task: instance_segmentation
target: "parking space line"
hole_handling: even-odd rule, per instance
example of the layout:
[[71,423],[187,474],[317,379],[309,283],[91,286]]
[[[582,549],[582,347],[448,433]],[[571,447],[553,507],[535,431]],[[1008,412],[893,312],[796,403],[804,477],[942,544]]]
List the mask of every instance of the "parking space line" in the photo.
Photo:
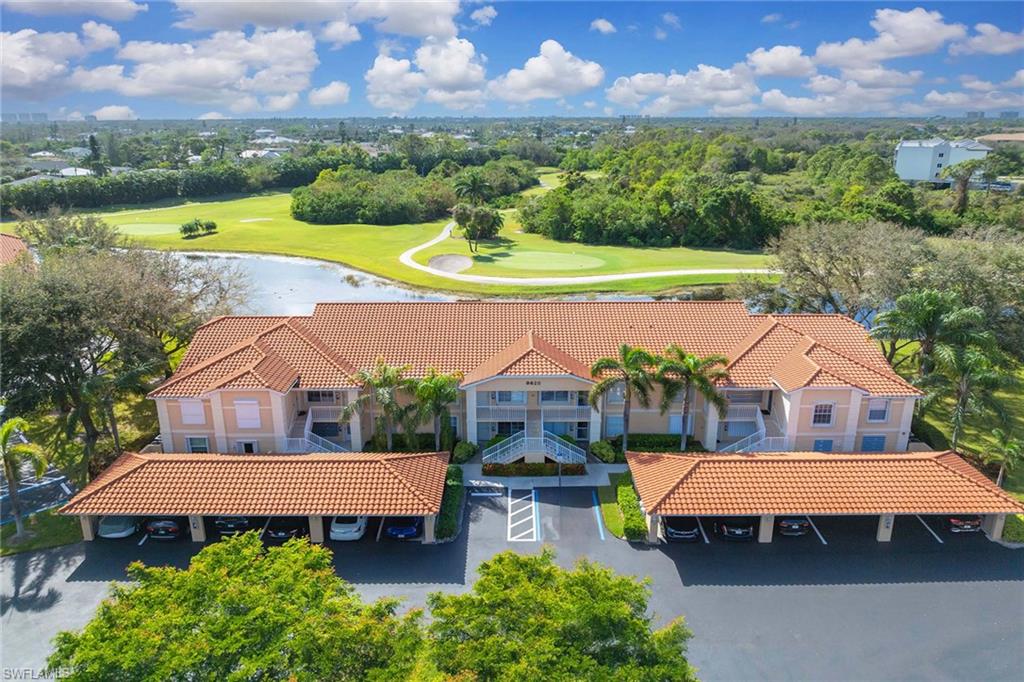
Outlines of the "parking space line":
[[542,541],[542,532],[539,519],[540,519],[539,503],[537,490],[535,487],[531,492],[533,500],[534,520],[534,536],[536,541]]
[[699,516],[695,517],[696,518],[698,525],[700,531],[703,538],[704,544],[709,544],[709,540],[703,527],[701,520]]
[[138,546],[142,546],[148,539],[149,538],[149,534],[148,533],[144,535],[143,536],[137,544]]
[[939,535],[935,533],[933,529],[922,519],[920,515],[915,514],[915,516],[919,521],[928,531],[935,539],[935,540],[941,544],[944,544],[944,542]]
[[827,545],[828,543],[810,517],[811,516],[805,516],[814,531],[823,545]]
[[70,495],[72,491],[71,490],[66,483],[62,482],[60,486],[64,493]]
[[599,499],[595,489],[592,490],[593,509],[601,541],[605,541],[605,535],[601,515]]
[[267,520],[264,525],[260,532],[260,539],[262,540],[267,528],[268,527],[272,517],[268,517]]
[[538,539],[538,511],[537,494],[535,489],[528,490],[526,495],[513,496],[513,490],[508,488],[508,507],[506,511],[507,525],[507,542],[532,542]]

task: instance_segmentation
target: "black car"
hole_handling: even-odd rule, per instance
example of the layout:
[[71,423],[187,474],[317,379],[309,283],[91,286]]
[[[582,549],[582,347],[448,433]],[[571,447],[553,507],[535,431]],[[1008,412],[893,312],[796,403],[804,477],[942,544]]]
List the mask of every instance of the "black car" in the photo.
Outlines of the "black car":
[[180,523],[176,519],[165,517],[156,517],[146,521],[144,525],[145,532],[153,539],[165,539],[172,540],[181,537],[182,531]]
[[701,536],[701,531],[697,517],[675,516],[663,517],[663,528],[666,539],[670,541],[689,542],[695,542],[699,540]]
[[265,531],[265,537],[270,540],[283,542],[296,537],[305,537],[309,535],[308,519],[305,517],[273,517],[268,524]]
[[968,514],[966,515],[956,515],[948,518],[948,526],[951,533],[972,533],[982,531],[982,518],[978,515],[974,515]]
[[782,517],[777,522],[778,530],[781,536],[802,536],[807,534],[810,530],[810,521],[804,517]]
[[714,531],[716,535],[721,535],[723,539],[739,541],[749,541],[755,539],[756,523],[754,520],[749,518],[736,517],[734,518],[726,518],[716,519],[713,524]]
[[220,535],[235,535],[249,530],[250,526],[249,519],[243,516],[217,516],[213,522],[215,527]]

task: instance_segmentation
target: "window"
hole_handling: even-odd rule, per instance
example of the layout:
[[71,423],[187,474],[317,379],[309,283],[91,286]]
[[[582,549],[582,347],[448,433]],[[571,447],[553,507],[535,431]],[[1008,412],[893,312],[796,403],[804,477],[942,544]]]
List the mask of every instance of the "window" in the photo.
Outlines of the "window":
[[576,393],[576,406],[589,406],[589,392],[580,391]]
[[669,434],[682,434],[682,414],[669,415]]
[[741,403],[748,404],[760,404],[762,401],[763,391],[729,391],[726,395],[730,403],[735,404]]
[[236,452],[242,454],[251,454],[259,452],[258,441],[236,441]]
[[236,421],[238,428],[253,429],[261,427],[260,410],[258,402],[254,400],[236,400],[234,403],[236,414]]
[[209,453],[209,441],[207,437],[203,436],[204,437],[186,437],[186,448],[189,453]]
[[306,391],[307,402],[312,403],[334,403],[336,399],[334,391]]
[[605,437],[614,437],[622,434],[624,430],[623,417],[619,416],[608,416],[606,419]]
[[181,413],[182,424],[189,425],[200,425],[205,424],[205,412],[203,403],[199,400],[183,400],[179,402]]
[[812,423],[813,426],[830,426],[833,424],[835,403],[818,403],[813,406]]
[[459,433],[458,424],[458,417],[455,415],[450,415],[450,425],[452,434],[458,437]]
[[813,445],[813,450],[820,452],[831,452],[833,449],[833,439],[815,439]]
[[938,155],[939,158],[943,158],[944,157],[944,153],[939,152]]
[[607,395],[608,396],[607,401],[611,404],[624,404],[625,400],[624,395],[624,386],[622,383],[614,385]]
[[861,452],[885,452],[885,447],[886,437],[883,435],[866,435],[862,437],[861,446]]
[[496,394],[496,400],[498,403],[519,404],[526,404],[526,393],[522,391],[498,391]]
[[541,391],[541,403],[567,403],[569,400],[569,391]]
[[571,422],[544,422],[543,426],[544,430],[557,436],[560,435],[569,434],[571,429]]
[[496,422],[497,429],[497,433],[501,435],[509,436],[524,430],[524,422]]
[[576,427],[576,436],[578,440],[588,440],[589,436],[589,422],[577,422]]
[[868,409],[867,422],[874,422],[883,423],[888,420],[889,404],[889,399],[871,399],[868,404]]
[[942,166],[942,163],[938,163],[936,167],[939,168],[943,167]]

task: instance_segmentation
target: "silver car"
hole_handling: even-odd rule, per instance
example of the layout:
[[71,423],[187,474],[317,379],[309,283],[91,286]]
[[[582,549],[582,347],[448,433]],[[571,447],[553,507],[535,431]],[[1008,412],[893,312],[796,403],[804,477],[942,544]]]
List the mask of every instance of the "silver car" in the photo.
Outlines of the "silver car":
[[134,534],[139,530],[140,525],[137,517],[127,516],[102,516],[99,522],[97,533],[99,537],[111,539],[124,538],[128,537]]
[[367,528],[368,516],[335,516],[332,520],[330,525],[329,536],[332,541],[356,541],[363,537]]

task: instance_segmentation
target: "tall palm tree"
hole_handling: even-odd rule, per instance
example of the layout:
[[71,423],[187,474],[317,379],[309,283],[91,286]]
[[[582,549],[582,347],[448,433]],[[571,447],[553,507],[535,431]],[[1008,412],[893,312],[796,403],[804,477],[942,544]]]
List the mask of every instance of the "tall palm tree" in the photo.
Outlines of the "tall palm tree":
[[600,410],[600,400],[618,386],[622,387],[624,401],[623,414],[623,452],[627,451],[630,425],[630,411],[633,398],[643,407],[649,407],[651,393],[655,379],[657,360],[654,355],[644,349],[621,344],[617,356],[600,358],[591,367],[592,376],[599,379],[589,392],[589,403],[592,408]]
[[0,456],[2,456],[4,474],[7,480],[12,514],[15,521],[16,531],[11,540],[15,542],[24,537],[25,531],[22,517],[20,500],[17,489],[20,478],[21,465],[28,457],[34,463],[37,478],[46,470],[47,463],[41,451],[26,444],[14,442],[15,433],[28,428],[28,423],[20,417],[14,417],[0,424]]
[[378,357],[372,370],[360,370],[355,377],[366,389],[360,396],[343,408],[341,415],[342,423],[347,422],[353,414],[368,411],[374,424],[375,432],[384,431],[388,451],[393,450],[393,437],[395,424],[404,424],[408,416],[410,406],[401,404],[400,397],[403,393],[411,394],[414,388],[412,380],[403,376],[409,369],[410,365],[394,366],[388,365],[382,357]]
[[690,393],[692,388],[703,397],[705,401],[716,408],[720,416],[724,416],[728,402],[716,386],[716,382],[728,378],[728,372],[724,367],[728,359],[720,355],[713,355],[702,357],[689,353],[676,344],[671,344],[659,360],[656,377],[656,381],[662,386],[662,394],[661,409],[663,413],[669,409],[676,396],[682,393],[681,418],[682,422],[680,450],[685,452],[687,439],[687,426],[690,404]]
[[965,425],[974,416],[984,413],[991,413],[1005,419],[1005,406],[995,393],[999,390],[1008,387],[1013,378],[994,364],[988,353],[974,346],[958,346],[939,344],[934,351],[935,368],[933,372],[918,382],[928,392],[922,404],[925,408],[946,397],[954,400],[950,420],[952,428],[951,447],[956,450]]
[[441,451],[441,424],[450,418],[449,405],[457,401],[458,397],[458,387],[462,377],[461,372],[446,374],[438,372],[435,368],[431,367],[423,378],[416,381],[414,393],[420,418],[418,421],[432,420],[435,439],[435,450]]
[[474,204],[478,205],[484,203],[491,191],[491,185],[481,171],[476,168],[470,168],[458,174],[453,181],[453,186],[455,193],[458,197],[469,201]]
[[912,355],[895,361],[898,352],[913,343],[920,344],[916,355],[920,356],[919,371],[923,377],[932,371],[932,355],[937,344],[989,346],[994,340],[990,332],[984,330],[985,312],[978,306],[964,306],[959,295],[954,292],[925,289],[897,297],[894,308],[878,314],[871,334],[883,344],[888,361],[896,367]]
[[989,461],[999,461],[1000,467],[996,482],[997,486],[1002,487],[1006,472],[1011,472],[1024,463],[1024,440],[1012,437],[1010,432],[995,427],[992,432],[997,441],[996,450],[989,454]]

